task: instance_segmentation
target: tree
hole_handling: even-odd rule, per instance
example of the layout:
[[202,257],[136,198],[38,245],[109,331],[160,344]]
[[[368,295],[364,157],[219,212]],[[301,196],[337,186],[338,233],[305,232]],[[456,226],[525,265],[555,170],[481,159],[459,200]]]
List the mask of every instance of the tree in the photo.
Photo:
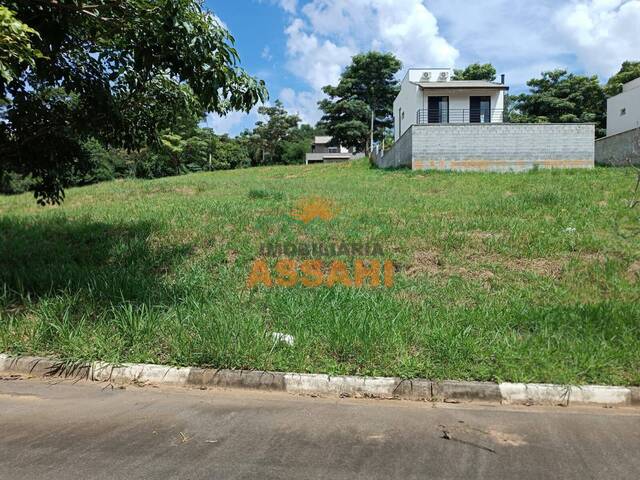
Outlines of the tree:
[[620,69],[616,74],[610,78],[604,88],[606,95],[610,97],[620,94],[623,90],[623,85],[637,78],[640,78],[640,61],[624,61]]
[[548,123],[546,122],[569,123],[595,122],[597,137],[605,136],[606,98],[604,92],[596,76],[587,77],[570,73],[561,69],[542,73],[541,78],[532,79],[527,82],[531,93],[510,96],[510,120],[516,122]]
[[258,109],[258,113],[266,117],[266,121],[257,121],[253,133],[253,138],[259,147],[259,153],[260,157],[255,159],[257,163],[261,164],[272,163],[282,163],[282,156],[284,143],[290,140],[292,133],[297,129],[300,119],[296,114],[290,115],[284,108],[280,100],[276,100],[273,106],[262,106]]
[[454,72],[453,80],[486,80],[492,82],[496,80],[496,69],[491,63],[483,64],[475,63],[468,66],[463,70],[459,69],[455,69]]
[[393,123],[393,102],[399,91],[399,83],[396,76],[403,65],[392,53],[372,52],[354,56],[351,63],[342,74],[337,86],[324,86],[323,91],[329,98],[319,102],[320,109],[324,112],[320,125],[328,131],[336,144],[369,152],[375,139],[381,139],[385,128],[390,127]]
[[20,75],[21,68],[34,66],[36,59],[42,58],[42,53],[32,46],[31,39],[38,36],[37,32],[16,18],[14,13],[4,6],[0,6],[0,91],[4,90],[7,84]]
[[[0,170],[16,170],[32,175],[36,181],[35,195],[40,203],[60,203],[70,170],[84,167],[80,146],[89,138],[95,138],[105,145],[129,149],[138,149],[151,144],[159,144],[161,132],[187,120],[196,121],[209,111],[223,114],[233,110],[247,110],[267,96],[264,83],[251,77],[238,66],[239,58],[234,46],[234,39],[211,12],[205,10],[200,0],[97,0],[86,3],[80,0],[11,0],[5,3],[15,19],[29,28],[18,43],[8,45],[9,55],[0,49],[3,72],[8,71],[11,78],[0,83],[0,98],[9,104],[0,113]],[[25,47],[39,53],[24,53]]]

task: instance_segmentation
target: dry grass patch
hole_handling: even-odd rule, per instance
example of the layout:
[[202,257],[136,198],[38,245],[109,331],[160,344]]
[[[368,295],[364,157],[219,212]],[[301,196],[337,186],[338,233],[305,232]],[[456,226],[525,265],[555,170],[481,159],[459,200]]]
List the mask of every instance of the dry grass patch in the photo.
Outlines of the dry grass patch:
[[640,260],[637,260],[630,265],[627,271],[627,279],[633,283],[637,282],[640,278]]

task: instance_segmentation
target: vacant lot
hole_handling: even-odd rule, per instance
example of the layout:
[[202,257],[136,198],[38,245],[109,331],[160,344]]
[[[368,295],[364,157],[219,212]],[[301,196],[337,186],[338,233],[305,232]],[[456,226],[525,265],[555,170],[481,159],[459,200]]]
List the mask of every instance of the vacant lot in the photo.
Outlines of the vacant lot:
[[[363,160],[348,165],[279,167],[201,174],[151,181],[120,181],[70,190],[63,207],[39,208],[29,195],[0,199],[0,351],[57,355],[63,358],[206,365],[219,367],[457,379],[628,384],[640,383],[640,212],[626,207],[632,184],[631,171],[620,170],[535,172],[527,174],[461,174],[371,170]],[[247,280],[253,263],[267,242],[301,245],[342,242],[383,245],[373,258],[394,260],[396,270],[393,288],[303,287],[247,288]],[[305,198],[328,199],[332,214],[306,223],[292,214]],[[294,336],[295,343],[273,342],[274,331]],[[353,272],[353,258],[341,257]],[[337,257],[324,254],[327,263]]]

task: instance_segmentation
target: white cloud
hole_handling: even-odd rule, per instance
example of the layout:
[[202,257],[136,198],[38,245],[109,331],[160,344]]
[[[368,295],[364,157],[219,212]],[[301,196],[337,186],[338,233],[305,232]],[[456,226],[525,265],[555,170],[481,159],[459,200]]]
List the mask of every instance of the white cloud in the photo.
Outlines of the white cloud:
[[297,113],[300,117],[303,123],[314,125],[321,117],[321,112],[318,111],[317,103],[322,97],[322,93],[311,91],[307,91],[297,92],[290,88],[285,88],[281,90],[279,97],[287,111],[293,113]]
[[261,53],[261,58],[265,60],[270,61],[273,59],[273,55],[272,54],[269,46],[268,45],[264,47]]
[[437,19],[420,0],[313,0],[303,6],[299,16],[293,18],[285,33],[287,37],[287,67],[295,75],[304,80],[311,90],[307,92],[286,91],[290,104],[298,106],[307,120],[320,118],[315,102],[322,97],[321,88],[326,85],[337,83],[342,71],[350,63],[352,55],[369,50],[391,51],[407,66],[452,66],[460,53],[439,33]]
[[574,1],[560,9],[555,16],[555,22],[561,32],[573,48],[579,61],[586,69],[602,76],[607,77],[616,72],[624,60],[637,60],[640,56],[640,0],[591,0],[587,1]]
[[336,44],[344,46],[355,52],[373,49],[391,51],[407,66],[452,66],[460,53],[441,35],[437,19],[421,0],[313,0],[302,8],[312,34],[316,36],[333,38]]
[[297,0],[277,0],[278,4],[280,5],[282,9],[289,13],[295,13],[297,6]]
[[227,133],[233,136],[241,133],[244,129],[253,127],[255,123],[259,118],[258,109],[259,105],[256,106],[248,113],[240,111],[233,111],[224,116],[213,113],[208,114],[204,123],[206,127],[212,128],[215,133],[222,134]]
[[286,30],[287,37],[287,52],[289,56],[288,68],[293,73],[304,80],[316,90],[320,90],[323,86],[336,83],[342,70],[349,62],[351,58],[356,52],[347,46],[339,46],[327,39],[322,40],[317,34],[305,32],[305,23],[299,18],[294,20]]

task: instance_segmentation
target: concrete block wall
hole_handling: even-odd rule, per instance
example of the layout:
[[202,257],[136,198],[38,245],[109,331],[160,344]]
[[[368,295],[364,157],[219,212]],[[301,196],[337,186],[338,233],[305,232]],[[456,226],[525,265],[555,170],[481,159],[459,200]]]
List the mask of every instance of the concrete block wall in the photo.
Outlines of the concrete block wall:
[[460,124],[416,125],[412,127],[412,168],[416,170],[491,171],[504,172],[529,170],[535,167],[544,168],[594,168],[594,158],[595,124],[516,124],[504,123],[502,124]]
[[412,167],[412,155],[413,151],[412,142],[413,128],[409,128],[395,143],[392,148],[383,155],[376,155],[374,161],[379,168],[389,168]]
[[621,133],[596,140],[595,145],[595,162],[600,165],[617,166],[628,166],[630,161],[635,165],[640,165],[640,128],[638,128]]

